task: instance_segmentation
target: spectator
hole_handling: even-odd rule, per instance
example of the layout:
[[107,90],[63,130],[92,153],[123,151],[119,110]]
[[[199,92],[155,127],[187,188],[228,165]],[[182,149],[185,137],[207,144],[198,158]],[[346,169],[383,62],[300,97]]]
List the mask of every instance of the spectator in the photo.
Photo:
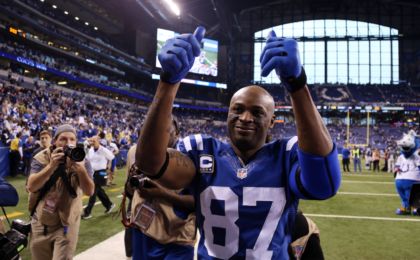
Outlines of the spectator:
[[50,147],[51,145],[51,133],[47,130],[44,130],[39,133],[40,138],[40,144],[38,148],[34,150],[33,155],[34,156],[39,152]]
[[102,186],[106,185],[107,173],[107,168],[108,162],[115,158],[111,151],[104,147],[99,143],[99,136],[95,136],[91,138],[90,137],[89,142],[91,146],[86,157],[91,162],[92,168],[94,172],[94,183],[95,189],[93,195],[89,199],[88,205],[84,210],[82,217],[82,219],[88,219],[92,217],[91,212],[96,200],[97,195],[102,204],[105,208],[105,214],[111,213],[115,206],[111,201],[105,191],[104,191]]
[[355,146],[352,150],[352,155],[354,167],[354,171],[356,174],[358,170],[361,174],[361,162],[360,157],[361,155],[360,148],[356,147]]
[[343,146],[342,155],[342,159],[343,171],[346,172],[350,172],[349,168],[350,160],[350,152],[346,145],[344,148]]
[[22,145],[21,134],[22,133],[18,132],[15,137],[16,138],[13,138],[10,144],[10,152],[9,156],[10,160],[10,174],[13,178],[14,177],[19,173],[19,165],[20,165],[23,158],[23,152]]
[[26,141],[23,145],[23,156],[24,170],[24,174],[25,176],[29,176],[30,171],[30,167],[33,154],[33,153],[36,148],[36,144],[33,136],[29,136]]
[[375,171],[379,172],[380,168],[379,166],[380,160],[380,153],[379,149],[375,148],[377,149],[374,149],[372,157],[373,163],[373,172],[375,172]]
[[365,166],[366,170],[369,170],[369,172],[372,168],[372,151],[370,147],[367,147],[365,154]]

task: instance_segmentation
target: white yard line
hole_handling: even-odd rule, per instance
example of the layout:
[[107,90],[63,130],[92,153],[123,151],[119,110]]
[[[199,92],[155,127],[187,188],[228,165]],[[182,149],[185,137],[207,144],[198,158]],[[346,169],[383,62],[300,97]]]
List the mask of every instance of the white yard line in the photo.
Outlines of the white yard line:
[[340,182],[345,183],[358,183],[375,184],[390,184],[394,185],[396,183],[394,182],[388,182],[372,181],[365,181],[349,180],[343,180]]
[[390,175],[385,174],[383,175],[374,175],[362,174],[364,173],[360,174],[359,173],[357,174],[353,173],[353,174],[342,173],[342,176],[357,177],[382,177],[380,178],[387,177],[392,178],[392,176]]
[[399,195],[395,193],[396,194],[388,193],[370,193],[354,192],[338,192],[338,194],[343,195],[355,195],[372,196],[387,196],[392,197],[396,196],[395,197],[399,196]]
[[393,221],[420,222],[420,217],[418,218],[405,218],[397,217],[399,218],[384,217],[380,217],[360,216],[340,215],[320,214],[312,214],[304,213],[305,216],[314,217],[334,218],[351,219],[376,220]]

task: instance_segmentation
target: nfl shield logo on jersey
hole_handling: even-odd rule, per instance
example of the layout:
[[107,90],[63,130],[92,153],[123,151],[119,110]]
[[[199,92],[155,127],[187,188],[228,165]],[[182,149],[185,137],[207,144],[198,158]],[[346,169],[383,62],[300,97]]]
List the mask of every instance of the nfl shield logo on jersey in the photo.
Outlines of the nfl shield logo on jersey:
[[237,176],[239,179],[243,179],[247,177],[247,168],[239,168],[241,169],[237,169]]

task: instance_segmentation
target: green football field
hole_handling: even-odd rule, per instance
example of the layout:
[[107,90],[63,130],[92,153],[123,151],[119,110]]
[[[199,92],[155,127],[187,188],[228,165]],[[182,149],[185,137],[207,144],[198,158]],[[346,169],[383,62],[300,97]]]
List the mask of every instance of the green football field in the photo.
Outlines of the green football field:
[[[419,253],[420,241],[420,217],[408,216],[397,216],[393,213],[400,204],[395,189],[393,176],[389,173],[374,173],[364,172],[360,174],[343,174],[343,181],[339,192],[334,198],[324,201],[300,201],[300,207],[304,213],[312,218],[320,228],[321,234],[321,241],[326,259],[420,259]],[[104,209],[99,203],[92,212],[93,218],[86,220],[82,220],[78,245],[77,253],[81,252],[116,233],[123,230],[119,217],[112,215],[103,215]],[[28,221],[27,204],[27,194],[24,188],[24,177],[8,179],[18,190],[20,197],[20,202],[16,208],[6,208],[8,215]],[[116,181],[117,185],[106,189],[113,201],[118,205],[120,204],[125,171],[120,169],[116,174]],[[22,254],[23,259],[30,259],[29,250],[25,248]],[[83,202],[87,204],[87,197]]]

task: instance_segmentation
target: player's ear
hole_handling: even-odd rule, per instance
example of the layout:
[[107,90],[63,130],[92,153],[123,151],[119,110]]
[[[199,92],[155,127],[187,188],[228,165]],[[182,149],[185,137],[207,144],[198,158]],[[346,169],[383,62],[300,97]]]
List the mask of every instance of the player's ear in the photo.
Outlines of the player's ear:
[[270,124],[269,128],[272,129],[274,127],[275,121],[275,116],[273,113],[271,120],[270,119]]

